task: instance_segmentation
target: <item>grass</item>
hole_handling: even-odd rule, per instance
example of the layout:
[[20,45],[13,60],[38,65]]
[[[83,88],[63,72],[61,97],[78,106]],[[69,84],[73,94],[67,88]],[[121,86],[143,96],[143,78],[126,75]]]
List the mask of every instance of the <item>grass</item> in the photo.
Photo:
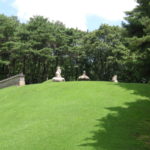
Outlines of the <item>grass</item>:
[[150,150],[150,85],[142,84],[133,84],[121,83],[117,84],[109,82],[70,82],[54,83],[49,81],[41,84],[29,85],[22,87],[13,87],[2,89],[0,91],[0,150]]

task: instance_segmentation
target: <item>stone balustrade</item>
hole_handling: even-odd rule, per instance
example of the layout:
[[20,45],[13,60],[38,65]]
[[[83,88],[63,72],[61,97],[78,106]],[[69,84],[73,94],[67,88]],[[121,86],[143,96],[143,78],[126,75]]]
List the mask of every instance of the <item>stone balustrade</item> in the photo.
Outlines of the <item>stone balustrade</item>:
[[0,88],[3,88],[11,86],[21,86],[25,85],[25,75],[24,77],[23,73],[16,75],[6,79],[0,81]]

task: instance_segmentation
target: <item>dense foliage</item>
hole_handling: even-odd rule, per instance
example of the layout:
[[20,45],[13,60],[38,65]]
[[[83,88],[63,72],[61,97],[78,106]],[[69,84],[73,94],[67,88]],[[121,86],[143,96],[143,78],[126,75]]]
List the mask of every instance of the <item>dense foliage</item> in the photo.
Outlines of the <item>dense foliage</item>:
[[32,18],[25,24],[18,21],[16,17],[8,17],[4,15],[0,15],[0,80],[22,72],[26,75],[26,83],[36,83],[44,81],[48,78],[52,78],[55,73],[56,66],[60,65],[62,68],[63,76],[65,76],[66,80],[75,80],[85,69],[92,80],[111,80],[111,77],[115,74],[119,75],[119,81],[130,82],[148,82],[150,79],[150,14],[150,5],[149,0],[137,0],[139,5],[132,11],[126,12],[127,16],[126,18],[127,22],[123,24],[123,27],[105,25],[101,25],[98,30],[91,32],[86,32],[71,28],[66,28],[65,25],[60,22],[50,22],[48,19],[41,16],[36,16]]
[[127,36],[127,44],[132,53],[132,61],[134,61],[134,63],[130,63],[133,69],[134,70],[130,72],[134,72],[133,78],[137,80],[135,81],[140,82],[142,78],[143,83],[144,82],[146,82],[150,81],[150,1],[148,0],[137,0],[138,5],[137,6],[135,9],[129,12],[126,12],[127,16],[125,19],[126,19],[127,23],[123,25],[125,27],[126,31],[125,36]]

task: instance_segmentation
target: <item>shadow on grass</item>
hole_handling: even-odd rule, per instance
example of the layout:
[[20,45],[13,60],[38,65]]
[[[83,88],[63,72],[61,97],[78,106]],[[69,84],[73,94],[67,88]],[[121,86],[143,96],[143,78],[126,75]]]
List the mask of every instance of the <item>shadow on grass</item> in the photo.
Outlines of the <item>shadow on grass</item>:
[[100,128],[96,131],[91,131],[92,137],[91,137],[84,139],[83,144],[79,146],[86,147],[91,147],[96,150],[150,150],[150,86],[146,86],[142,85],[140,86],[136,84],[120,84],[117,86],[120,86],[129,90],[133,90],[133,94],[144,96],[144,99],[137,99],[137,101],[136,102],[126,103],[126,107],[115,107],[105,108],[109,110],[110,110],[111,113],[110,113],[105,117],[101,119],[97,120],[97,128]]
[[[143,150],[150,150],[150,101],[146,100],[141,100],[143,101],[138,101],[133,103],[129,103],[125,104],[129,107],[125,108],[120,107],[106,108],[113,112],[117,112],[117,114],[110,114],[106,117],[99,120],[96,121],[98,121],[98,125],[97,126],[101,128],[97,131],[92,132],[93,136],[89,138],[85,139],[84,144],[80,145],[81,146],[90,146],[94,148],[95,148],[95,150]],[[93,141],[94,142],[89,142],[89,141]]]
[[116,84],[116,85],[128,90],[132,90],[134,95],[138,95],[143,96],[149,99],[150,99],[150,84],[141,84],[137,83],[139,84],[135,83],[120,83]]

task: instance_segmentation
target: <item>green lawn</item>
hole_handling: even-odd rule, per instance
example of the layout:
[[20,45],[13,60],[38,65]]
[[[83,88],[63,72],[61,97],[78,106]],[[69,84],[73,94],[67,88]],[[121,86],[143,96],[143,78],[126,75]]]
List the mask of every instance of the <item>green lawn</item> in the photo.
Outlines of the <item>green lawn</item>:
[[41,84],[29,85],[22,87],[13,87],[2,89],[0,89],[0,150],[150,150],[150,85],[142,84],[133,84],[121,83],[117,84],[109,82],[74,82],[54,83],[49,81]]

